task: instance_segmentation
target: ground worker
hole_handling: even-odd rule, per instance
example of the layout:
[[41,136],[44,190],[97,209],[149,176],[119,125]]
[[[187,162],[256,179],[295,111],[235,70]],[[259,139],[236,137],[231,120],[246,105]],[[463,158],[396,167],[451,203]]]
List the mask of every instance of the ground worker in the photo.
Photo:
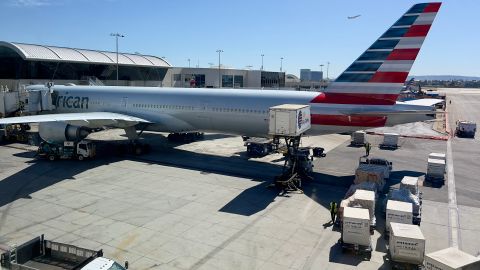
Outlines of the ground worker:
[[330,204],[330,211],[332,223],[335,223],[335,219],[337,211],[337,203],[333,201]]
[[364,146],[365,148],[366,154],[364,155],[368,157],[371,149],[371,144],[368,142],[366,142]]

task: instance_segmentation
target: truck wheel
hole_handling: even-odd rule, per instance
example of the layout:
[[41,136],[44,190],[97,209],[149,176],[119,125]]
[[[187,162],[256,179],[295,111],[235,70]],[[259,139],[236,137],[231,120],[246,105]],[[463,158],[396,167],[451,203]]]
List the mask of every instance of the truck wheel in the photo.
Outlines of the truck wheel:
[[55,160],[55,156],[53,155],[49,155],[48,158],[50,161],[54,161]]
[[83,161],[84,159],[83,155],[79,155],[78,158],[79,161]]

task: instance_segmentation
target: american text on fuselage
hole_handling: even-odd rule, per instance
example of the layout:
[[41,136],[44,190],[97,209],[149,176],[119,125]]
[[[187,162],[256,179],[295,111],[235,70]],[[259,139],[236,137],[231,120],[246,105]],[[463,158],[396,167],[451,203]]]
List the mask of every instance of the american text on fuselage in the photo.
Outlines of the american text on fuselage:
[[88,109],[89,102],[89,98],[87,97],[76,96],[68,95],[59,95],[57,99],[56,100],[56,106],[58,107],[69,108],[84,109]]

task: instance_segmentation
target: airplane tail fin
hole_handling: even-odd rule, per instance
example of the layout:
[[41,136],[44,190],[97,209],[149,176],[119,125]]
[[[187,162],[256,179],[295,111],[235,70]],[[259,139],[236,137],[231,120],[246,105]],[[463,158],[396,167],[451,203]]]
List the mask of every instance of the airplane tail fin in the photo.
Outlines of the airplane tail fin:
[[412,7],[401,17],[333,82],[328,87],[324,92],[314,99],[311,103],[330,103],[376,105],[390,105],[395,104],[396,100],[416,58],[434,19],[441,5],[441,2],[416,4]]

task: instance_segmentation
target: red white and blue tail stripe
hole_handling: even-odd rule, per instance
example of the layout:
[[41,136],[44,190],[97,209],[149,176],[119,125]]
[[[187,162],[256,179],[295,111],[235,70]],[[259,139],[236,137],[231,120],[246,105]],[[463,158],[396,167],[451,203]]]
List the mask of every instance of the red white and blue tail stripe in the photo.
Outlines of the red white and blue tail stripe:
[[398,20],[377,40],[322,93],[310,102],[315,103],[358,104],[365,105],[394,105],[396,100],[416,58],[434,19],[442,3],[421,3],[413,6]]

